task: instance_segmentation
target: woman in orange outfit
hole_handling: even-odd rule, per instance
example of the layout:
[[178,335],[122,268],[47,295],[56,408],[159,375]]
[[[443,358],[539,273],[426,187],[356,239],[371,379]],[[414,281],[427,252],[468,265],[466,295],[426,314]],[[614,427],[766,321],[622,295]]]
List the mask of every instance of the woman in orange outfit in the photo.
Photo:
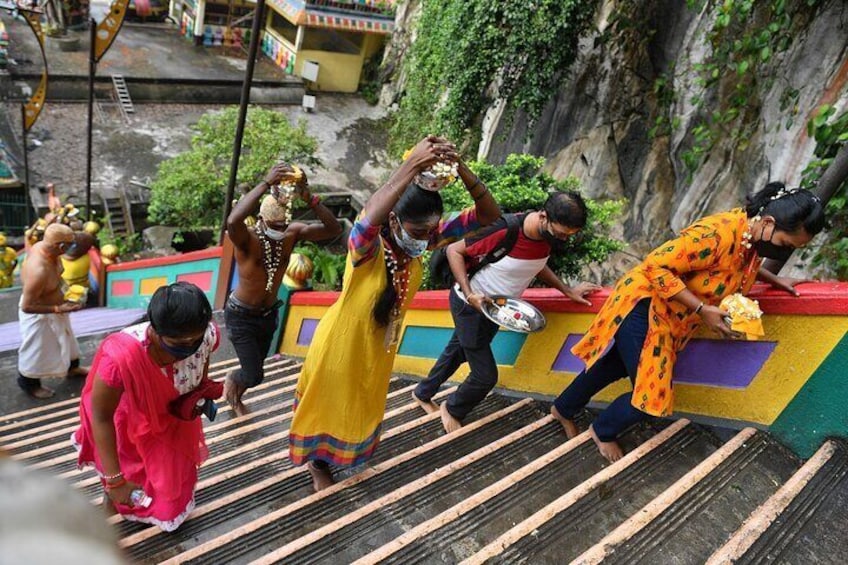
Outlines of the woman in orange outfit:
[[581,341],[571,351],[586,363],[586,367],[555,401],[550,413],[561,422],[569,438],[578,434],[574,419],[596,393],[617,380],[630,376],[634,391],[620,396],[592,422],[590,433],[604,457],[613,462],[623,455],[616,439],[621,432],[650,415],[669,416],[673,407],[673,370],[677,355],[702,323],[726,338],[735,336],[725,320],[727,313],[718,307],[723,298],[734,293],[747,293],[757,278],[797,295],[794,286],[805,281],[777,276],[759,268],[763,258],[785,259],[797,248],[805,246],[825,226],[824,208],[819,199],[807,190],[787,188],[775,181],[750,198],[746,207],[702,218],[684,230],[678,237],[663,244],[650,253],[643,262],[622,277]]

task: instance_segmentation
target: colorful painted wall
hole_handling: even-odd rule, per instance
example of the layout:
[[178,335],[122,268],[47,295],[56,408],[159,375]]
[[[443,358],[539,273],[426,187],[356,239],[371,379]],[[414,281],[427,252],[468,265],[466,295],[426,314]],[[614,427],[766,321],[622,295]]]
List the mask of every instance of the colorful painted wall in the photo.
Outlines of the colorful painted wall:
[[[750,295],[758,300],[764,312],[765,341],[727,341],[700,334],[681,354],[675,370],[675,414],[720,421],[731,427],[753,424],[773,431],[803,456],[810,454],[827,434],[848,436],[848,293],[848,283],[818,283],[801,286],[801,298],[757,287]],[[524,296],[544,312],[549,323],[544,331],[529,335],[500,331],[493,344],[500,369],[499,386],[513,391],[555,396],[571,382],[583,365],[569,350],[580,337],[607,296],[604,292],[593,297],[593,307],[580,306],[547,289],[530,289]],[[395,371],[421,376],[426,375],[451,335],[452,325],[445,291],[420,292],[414,300],[404,324]],[[280,352],[304,357],[318,321],[327,307],[335,301],[337,293],[303,292],[293,294]],[[630,388],[624,379],[606,391],[596,399],[605,403]],[[459,381],[467,375],[467,366],[457,372]]]
[[161,286],[178,281],[186,281],[195,284],[203,290],[211,302],[215,299],[222,252],[221,246],[199,251],[172,256],[134,261],[110,265],[106,268],[105,281],[105,306],[115,308],[145,308],[151,295]]

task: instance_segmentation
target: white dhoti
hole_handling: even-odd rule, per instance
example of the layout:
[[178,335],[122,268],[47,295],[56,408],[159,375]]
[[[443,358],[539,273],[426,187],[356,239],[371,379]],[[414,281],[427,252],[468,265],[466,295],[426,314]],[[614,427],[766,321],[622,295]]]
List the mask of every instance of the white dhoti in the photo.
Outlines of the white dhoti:
[[18,355],[18,370],[21,375],[33,379],[55,377],[63,377],[67,375],[71,360],[80,358],[79,346],[71,327],[69,313],[33,314],[25,313],[19,307],[19,323],[22,340]]

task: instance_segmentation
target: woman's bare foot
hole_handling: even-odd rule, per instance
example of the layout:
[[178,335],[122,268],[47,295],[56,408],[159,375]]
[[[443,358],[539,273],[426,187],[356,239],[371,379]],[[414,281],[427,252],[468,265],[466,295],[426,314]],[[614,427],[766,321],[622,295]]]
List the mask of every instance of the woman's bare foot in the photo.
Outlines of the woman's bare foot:
[[246,389],[246,388],[239,385],[232,380],[232,373],[230,373],[225,380],[224,389],[224,395],[226,400],[237,417],[241,417],[250,413],[250,411],[243,403],[241,399]]
[[69,370],[65,378],[83,378],[87,377],[90,368],[85,366],[78,366]]
[[431,400],[425,401],[417,397],[414,391],[410,394],[412,394],[412,398],[416,403],[422,409],[429,414],[439,411],[439,407],[436,403]]
[[335,484],[335,481],[330,470],[329,465],[323,462],[310,461],[306,464],[313,481],[313,487],[316,492],[323,490]]
[[566,418],[560,414],[554,405],[552,405],[550,411],[551,415],[562,425],[568,439],[571,439],[575,437],[580,433],[579,429],[574,421]]
[[601,455],[610,462],[613,463],[619,460],[623,457],[623,452],[617,441],[611,441],[605,442],[600,440],[596,434],[592,425],[589,428],[590,435],[597,446]]
[[102,500],[101,507],[107,518],[117,514],[117,510],[116,510],[114,505],[106,493],[104,492]]
[[23,389],[27,394],[33,398],[41,400],[52,398],[55,394],[53,390],[42,386],[37,386],[39,387],[28,389]]
[[441,404],[440,409],[441,420],[446,433],[451,433],[457,431],[462,427],[462,423],[448,412],[447,403],[446,401]]

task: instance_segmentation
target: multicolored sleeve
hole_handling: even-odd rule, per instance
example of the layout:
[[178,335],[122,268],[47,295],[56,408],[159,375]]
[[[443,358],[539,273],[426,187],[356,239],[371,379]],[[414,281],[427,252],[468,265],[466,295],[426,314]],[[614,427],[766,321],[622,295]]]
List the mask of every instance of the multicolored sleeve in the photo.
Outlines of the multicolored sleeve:
[[708,269],[717,262],[721,241],[721,234],[715,226],[696,224],[686,229],[676,238],[666,242],[651,252],[642,263],[643,272],[650,281],[658,295],[665,299],[671,298],[686,288],[686,284],[681,278],[682,274]]
[[482,227],[478,222],[476,210],[473,206],[458,212],[454,212],[444,215],[440,221],[438,229],[430,243],[430,249],[435,248],[442,247],[458,240],[465,238],[474,233]]
[[380,225],[372,225],[370,221],[363,212],[356,220],[350,233],[348,244],[348,248],[350,255],[353,268],[368,261],[376,255],[377,248],[376,246],[379,240]]

